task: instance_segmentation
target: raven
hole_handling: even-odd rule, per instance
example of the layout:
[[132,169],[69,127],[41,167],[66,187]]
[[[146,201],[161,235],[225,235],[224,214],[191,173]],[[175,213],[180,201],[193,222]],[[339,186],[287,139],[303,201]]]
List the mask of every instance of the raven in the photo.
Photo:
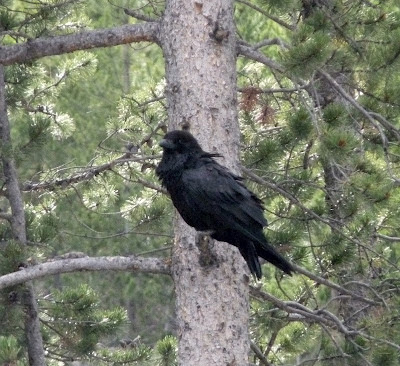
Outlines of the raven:
[[208,232],[213,239],[231,244],[238,248],[253,275],[260,279],[262,274],[258,257],[260,256],[286,273],[290,275],[293,270],[292,265],[272,246],[268,242],[263,233],[263,227],[268,224],[263,215],[263,206],[261,200],[245,187],[240,177],[231,173],[228,169],[216,162],[214,158],[221,155],[204,152],[196,139],[187,131],[174,130],[166,134],[159,144],[163,149],[163,155],[160,163],[156,169],[156,173],[171,196],[172,202],[186,223],[199,231]]

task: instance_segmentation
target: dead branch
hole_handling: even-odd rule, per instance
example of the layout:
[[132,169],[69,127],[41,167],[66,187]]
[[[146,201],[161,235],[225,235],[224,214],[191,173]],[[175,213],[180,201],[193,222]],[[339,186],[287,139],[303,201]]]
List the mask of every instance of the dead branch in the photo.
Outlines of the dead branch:
[[326,326],[339,331],[347,337],[359,336],[372,341],[385,344],[398,350],[400,350],[400,345],[394,342],[372,336],[360,330],[353,329],[346,327],[340,319],[332,313],[321,309],[314,310],[310,309],[303,305],[292,301],[284,301],[272,295],[253,286],[250,286],[250,294],[256,298],[271,302],[279,308],[290,314],[296,314],[299,316],[299,320],[306,320],[312,323],[317,323],[322,327]]
[[245,56],[253,60],[261,63],[269,67],[270,68],[280,72],[284,71],[283,67],[275,61],[266,56],[261,52],[243,44],[238,44],[237,46],[237,50],[238,54]]
[[9,214],[4,212],[0,212],[0,219],[9,221],[10,223],[12,219],[12,215]]
[[136,19],[148,22],[153,22],[157,21],[157,19],[147,16],[136,10],[127,8],[124,8],[124,13],[129,16],[136,18]]
[[250,347],[251,349],[259,360],[260,360],[261,364],[267,366],[273,366],[267,359],[264,355],[260,348],[252,341],[250,339]]
[[[33,182],[28,182],[23,185],[22,190],[26,192],[44,190],[53,190],[57,188],[66,188],[71,185],[74,184],[89,180],[98,175],[106,171],[110,171],[116,166],[131,162],[142,162],[151,159],[158,158],[158,156],[137,156],[139,157],[132,156],[132,154],[128,152],[120,157],[108,163],[103,164],[98,166],[89,167],[85,168],[77,174],[71,176],[71,177],[56,179],[52,181],[35,183]],[[153,186],[154,189],[160,190],[161,188],[157,186]],[[146,183],[139,180],[138,182],[143,185]]]
[[368,111],[360,104],[340,86],[335,79],[322,69],[317,70],[331,85],[341,96],[345,99],[367,119],[372,125],[376,127],[376,124],[374,120],[378,121],[381,125],[394,134],[400,142],[400,131],[393,125],[388,121],[381,115],[377,113]]
[[125,271],[160,274],[170,274],[170,266],[165,259],[155,258],[147,258],[136,256],[123,257],[119,256],[110,257],[104,256],[102,257],[89,257],[65,259],[50,261],[26,268],[23,268],[19,271],[7,274],[0,277],[0,289],[27,282],[33,280],[52,275],[64,273],[87,271]]
[[90,49],[101,47],[108,47],[136,42],[158,42],[158,22],[149,22],[138,24],[128,24],[112,28],[86,31],[73,34],[29,40],[24,43],[8,46],[0,46],[0,64],[9,65],[16,63],[23,63],[46,56],[57,55],[74,52],[74,51]]
[[290,30],[294,30],[297,28],[296,27],[291,25],[272,15],[268,13],[261,8],[245,0],[237,0],[238,3],[241,3],[255,10],[263,15],[268,18],[280,25]]
[[348,295],[358,300],[371,305],[379,306],[384,304],[384,301],[379,297],[382,302],[377,302],[359,295],[345,288],[322,277],[318,276],[311,272],[295,264],[293,264],[295,271],[302,274],[318,283],[322,284],[335,290],[343,294]]

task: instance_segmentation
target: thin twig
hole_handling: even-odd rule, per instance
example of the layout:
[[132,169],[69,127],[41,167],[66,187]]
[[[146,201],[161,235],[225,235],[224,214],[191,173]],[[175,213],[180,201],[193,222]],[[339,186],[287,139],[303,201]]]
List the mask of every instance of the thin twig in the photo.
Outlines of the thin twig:
[[261,364],[267,366],[272,366],[274,365],[270,363],[264,355],[260,349],[254,342],[250,340],[250,347],[251,349],[259,360],[260,360]]
[[145,21],[148,22],[154,22],[159,20],[145,15],[144,14],[132,9],[124,8],[124,13],[139,20]]
[[103,172],[110,170],[115,166],[122,165],[126,163],[133,162],[141,162],[146,161],[150,159],[156,159],[160,157],[154,155],[150,156],[133,156],[129,152],[116,159],[115,159],[108,163],[103,164],[99,166],[85,168],[82,172],[67,178],[57,179],[53,181],[47,182],[36,183],[32,182],[28,182],[23,185],[22,190],[25,191],[52,190],[56,188],[67,188],[69,185],[79,183],[83,181],[89,180]]
[[241,3],[257,11],[266,17],[272,20],[278,24],[292,31],[296,29],[296,27],[291,25],[272,15],[268,13],[261,8],[245,0],[236,0],[236,2]]

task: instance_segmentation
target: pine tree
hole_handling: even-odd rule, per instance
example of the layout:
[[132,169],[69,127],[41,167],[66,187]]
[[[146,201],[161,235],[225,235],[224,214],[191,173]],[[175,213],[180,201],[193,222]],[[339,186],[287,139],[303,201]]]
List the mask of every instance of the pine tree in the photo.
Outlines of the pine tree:
[[[27,245],[20,245],[10,225],[11,210],[6,198],[7,187],[2,183],[0,220],[0,285],[42,265],[43,272],[54,266],[56,275],[35,281],[41,329],[47,360],[52,364],[77,360],[99,364],[119,363],[172,365],[183,360],[196,363],[195,351],[188,340],[190,324],[177,330],[172,309],[173,280],[181,289],[190,276],[178,276],[196,264],[196,250],[191,252],[189,264],[171,278],[152,274],[167,274],[181,263],[177,252],[183,253],[192,240],[181,233],[177,244],[173,244],[172,207],[153,173],[160,151],[156,144],[167,128],[190,127],[207,150],[220,152],[235,168],[234,157],[240,149],[246,184],[263,199],[270,224],[265,232],[271,243],[297,264],[298,273],[290,279],[265,264],[263,282],[251,283],[251,363],[259,365],[397,365],[400,340],[398,275],[399,159],[399,14],[397,2],[320,0],[311,1],[239,0],[235,3],[236,35],[226,12],[201,2],[182,2],[180,11],[175,14],[172,1],[165,4],[150,3],[137,10],[98,6],[98,2],[2,2],[0,16],[2,43],[0,61],[5,65],[6,99],[12,130],[12,145],[1,143],[2,159],[14,159],[25,203]],[[27,364],[20,281],[1,290],[0,313],[0,359],[2,363]],[[178,319],[185,310],[191,321],[199,315],[205,300],[198,293],[190,298],[198,304],[191,312],[178,301]],[[237,55],[240,140],[235,126],[236,112],[232,65]],[[67,270],[100,270],[106,268],[136,272],[117,272],[60,274]],[[238,265],[235,273],[217,281],[219,287],[241,277],[244,266]],[[216,332],[222,333],[233,311],[231,306],[223,312]],[[161,43],[164,54],[156,44],[140,49],[124,43],[142,40]],[[218,274],[218,268],[211,268],[201,288],[206,290]],[[189,26],[199,26],[193,34],[175,29],[190,19]],[[200,72],[212,58],[217,76]],[[166,56],[167,72],[181,71],[163,76],[162,56]],[[219,59],[229,45],[230,53],[225,63]],[[195,335],[200,343],[207,338],[199,329]],[[175,42],[179,39],[188,46],[184,53]],[[125,45],[93,51],[88,48],[119,45]],[[248,343],[245,330],[240,337],[241,345]],[[222,350],[214,340],[208,349]],[[174,24],[177,14],[188,16]],[[217,78],[232,75],[224,84]],[[200,330],[204,320],[201,316],[197,320]],[[220,52],[202,55],[206,49]],[[233,135],[236,145],[226,143]],[[227,346],[226,358],[234,351]],[[165,39],[156,38],[160,29]],[[203,127],[212,120],[212,128]]]
[[[342,298],[340,292],[307,283],[298,283],[296,292],[284,280],[277,291],[275,284],[268,283],[267,290],[276,296],[282,293],[287,299],[315,309],[323,308],[338,316],[349,331],[366,326],[363,336],[342,338],[325,327],[294,324],[277,312],[266,324],[255,322],[255,333],[265,356],[277,363],[299,356],[302,362],[314,362],[323,364],[380,365],[386,354],[396,352],[398,340],[389,346],[390,339],[382,332],[374,332],[370,326],[384,313],[393,314],[397,300],[386,302],[387,308],[372,307],[359,300],[371,297],[379,302],[380,284],[396,272],[397,253],[393,244],[398,236],[397,225],[389,224],[398,195],[397,160],[399,118],[395,99],[396,91],[387,89],[396,78],[398,65],[397,45],[391,43],[396,36],[398,25],[398,12],[394,3],[376,4],[360,2],[330,1],[290,2],[283,4],[259,2],[256,6],[240,0],[243,5],[255,7],[259,14],[252,24],[267,24],[269,39],[274,32],[281,38],[268,42],[255,38],[254,32],[244,34],[246,42],[269,46],[263,54],[281,62],[272,72],[249,62],[243,66],[242,91],[242,121],[246,139],[251,146],[244,153],[246,162],[262,173],[262,178],[249,176],[270,189],[265,193],[272,220],[269,237],[298,261],[323,277],[331,279],[358,294],[360,299]],[[255,304],[254,310],[258,320],[271,311],[271,305]],[[249,99],[249,90],[257,92]],[[274,347],[282,350],[273,355]],[[398,362],[387,356],[387,362]],[[378,346],[374,347],[370,341],[376,341]]]

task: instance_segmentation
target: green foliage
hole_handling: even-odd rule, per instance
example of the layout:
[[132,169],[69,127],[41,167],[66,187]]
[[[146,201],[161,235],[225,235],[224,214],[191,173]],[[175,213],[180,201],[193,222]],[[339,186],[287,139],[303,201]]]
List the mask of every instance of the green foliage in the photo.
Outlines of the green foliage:
[[96,348],[97,343],[105,336],[109,336],[119,328],[126,320],[127,315],[125,310],[119,307],[105,310],[100,309],[98,296],[94,291],[86,285],[79,285],[78,287],[66,289],[62,291],[57,291],[53,293],[53,298],[48,313],[49,319],[45,321],[50,325],[49,329],[54,331],[53,335],[48,337],[51,339],[51,348],[60,349],[76,355],[90,355]]
[[327,125],[328,126],[334,128],[338,128],[344,126],[345,126],[347,119],[347,114],[345,106],[339,103],[330,103],[324,108],[323,113],[323,117],[324,121]]
[[177,349],[177,342],[175,337],[171,336],[167,336],[156,343],[155,349],[158,355],[156,363],[159,366],[172,366],[177,365],[176,359]]
[[377,365],[378,366],[380,365],[395,366],[399,365],[398,358],[398,352],[393,348],[387,347],[389,346],[385,346],[383,347],[379,347],[374,354],[372,359],[373,365]]
[[[5,274],[16,271],[20,266],[22,266],[25,261],[26,255],[27,254],[26,247],[20,243],[10,239],[4,247],[0,252],[0,270],[1,274]],[[7,239],[7,236],[2,237]]]
[[[257,0],[250,3],[261,8],[260,13],[240,2],[235,4],[238,37],[252,45],[269,38],[272,44],[253,48],[282,65],[283,73],[242,57],[237,60],[240,101],[241,150],[243,163],[266,181],[266,186],[248,181],[248,186],[263,199],[270,227],[265,232],[270,242],[282,253],[318,276],[338,283],[376,301],[385,298],[385,306],[362,306],[348,297],[298,274],[289,279],[267,264],[263,266],[265,280],[258,286],[297,310],[311,309],[316,317],[329,310],[351,332],[361,329],[364,335],[343,335],[330,318],[323,328],[315,320],[266,301],[252,300],[251,336],[261,350],[269,349],[268,360],[276,365],[288,364],[343,365],[399,365],[398,354],[386,341],[400,343],[398,275],[400,198],[399,177],[400,77],[399,67],[400,15],[395,0],[382,2]],[[154,170],[160,151],[156,143],[165,131],[166,111],[164,69],[161,50],[156,46],[137,47],[126,45],[106,49],[58,56],[6,67],[7,103],[12,129],[13,144],[2,146],[2,155],[16,157],[25,203],[29,249],[13,241],[8,221],[0,220],[0,270],[3,274],[19,270],[24,264],[75,251],[93,255],[126,255],[151,253],[170,261],[172,240],[172,205],[160,191]],[[100,364],[176,365],[176,339],[166,334],[173,333],[173,285],[171,279],[130,273],[84,274],[77,273],[37,281],[43,334],[50,365],[79,360]],[[93,1],[3,1],[0,10],[2,45],[20,44],[31,38],[67,34],[91,27],[95,29],[133,22],[119,7]],[[0,337],[0,363],[26,364],[21,291],[19,286],[2,291],[0,299],[0,325],[5,336]],[[149,17],[161,16],[164,3],[139,1],[134,5]],[[320,68],[331,75],[353,101],[348,100],[318,72]],[[4,199],[0,199],[1,212],[11,212]],[[121,341],[139,337],[141,342]],[[40,191],[31,188],[42,182]]]
[[328,128],[324,134],[324,138],[320,146],[320,154],[328,160],[333,159],[339,163],[344,163],[349,160],[349,156],[358,146],[358,141],[357,137],[353,131],[349,129],[339,128]]
[[9,30],[13,29],[14,27],[18,26],[17,15],[8,10],[1,10],[0,13],[0,23],[2,27],[2,29],[6,31]]
[[[165,118],[163,67],[162,62],[143,63],[144,58],[160,59],[161,51],[155,46],[134,52],[129,45],[91,52],[82,52],[42,59],[28,65],[13,65],[6,68],[7,100],[13,126],[13,145],[7,150],[17,158],[21,182],[29,181],[29,186],[46,181],[52,188],[28,193],[25,200],[28,238],[35,247],[28,252],[24,251],[17,255],[0,250],[3,272],[16,271],[30,254],[33,261],[41,261],[57,255],[76,251],[94,255],[128,255],[160,249],[160,256],[169,255],[170,235],[170,205],[167,199],[149,189],[142,192],[138,180],[145,179],[155,186],[159,184],[154,176],[152,160],[113,165],[102,174],[92,176],[81,184],[58,186],[52,186],[52,182],[86,173],[90,167],[109,163],[124,154],[133,145],[133,156],[152,155],[160,151],[154,147],[161,133],[156,125]],[[144,345],[130,349],[114,349],[113,345],[122,337],[133,338],[140,330],[144,343],[155,344],[168,329],[173,307],[173,290],[171,282],[160,277],[150,281],[144,276],[133,276],[123,273],[114,273],[106,276],[76,274],[45,281],[38,287],[47,297],[40,302],[44,341],[51,360],[54,351],[62,359],[90,359],[101,353],[105,364],[120,362],[142,365],[149,358],[150,348]],[[120,9],[109,7],[106,12],[97,2],[57,1],[35,3],[28,11],[25,2],[16,1],[9,4],[8,23],[14,30],[31,37],[72,33],[91,26],[95,28],[108,27],[121,15]],[[0,323],[6,333],[19,334],[23,328],[21,308],[9,301],[14,293],[9,289],[1,294],[0,311],[6,318],[0,317]],[[10,238],[10,230],[6,222],[0,221],[0,238]],[[12,35],[4,37],[4,44],[25,42],[25,38]],[[130,89],[135,92],[129,95],[120,75],[130,73]],[[125,52],[131,60],[130,70],[124,70]],[[160,315],[155,319],[152,309],[158,306]],[[19,346],[26,348],[24,337],[19,337]],[[131,73],[140,67],[144,70],[141,74]],[[142,8],[150,15],[152,6]],[[155,103],[147,103],[151,98],[160,98]],[[20,294],[15,290],[16,304]]]
[[[395,1],[373,3],[297,1],[281,3],[287,14],[282,13],[277,4],[258,1],[263,10],[294,28],[276,24],[267,15],[254,13],[249,24],[265,22],[265,38],[277,37],[286,45],[282,47],[269,46],[262,48],[262,52],[275,60],[279,58],[286,69],[283,75],[250,63],[243,66],[239,63],[239,83],[243,94],[240,114],[244,145],[243,161],[267,182],[266,186],[252,186],[264,199],[270,225],[266,235],[281,251],[311,271],[341,283],[362,281],[380,294],[382,289],[370,277],[381,283],[394,275],[399,253],[396,241],[400,234],[393,215],[399,214],[399,190],[397,186],[399,167],[398,130],[400,126],[398,97],[400,82],[398,48],[399,11]],[[301,283],[275,274],[278,284],[271,280],[275,270],[265,264],[266,279],[264,289],[275,296],[304,305],[311,309],[326,309],[356,328],[364,330],[380,341],[374,342],[363,336],[345,337],[339,332],[326,330],[301,322],[285,321],[286,314],[274,306],[258,301],[252,303],[252,335],[262,351],[270,349],[267,359],[275,364],[310,363],[317,365],[383,365],[398,364],[398,350],[385,344],[385,340],[398,344],[399,322],[390,320],[397,312],[397,305],[385,297],[390,303],[387,308],[374,311],[362,311],[360,303],[339,301],[332,291],[321,286]],[[273,119],[261,122],[257,114],[261,104],[261,97],[254,98],[250,90],[264,91],[268,97],[268,106],[274,110]],[[246,20],[240,12],[238,29],[242,30],[248,43],[259,43],[258,33],[245,33]],[[342,87],[341,92],[318,72],[319,68],[329,74]],[[373,116],[372,120],[354,106],[354,102]],[[355,286],[353,290],[368,296],[373,293]],[[379,116],[383,116],[395,130],[380,123]],[[300,85],[305,87],[296,94],[288,91]],[[349,355],[344,362],[341,351]]]
[[0,363],[3,365],[13,365],[18,366],[23,364],[19,360],[21,351],[21,347],[18,344],[17,339],[13,336],[0,336]]
[[292,47],[283,54],[282,60],[284,65],[294,76],[305,77],[311,76],[314,71],[325,63],[331,55],[332,51],[331,39],[330,35],[323,31],[317,31],[312,27],[305,25],[303,25],[294,36],[292,40]]
[[112,363],[110,364],[121,364],[138,365],[142,366],[147,364],[146,360],[149,360],[151,352],[150,348],[140,344],[138,345],[134,345],[129,349],[116,349],[102,348],[97,351],[97,353],[104,361],[102,364]]
[[295,138],[302,139],[308,138],[313,129],[311,118],[309,113],[304,108],[300,108],[299,110],[289,116],[288,121],[288,126],[291,132]]

